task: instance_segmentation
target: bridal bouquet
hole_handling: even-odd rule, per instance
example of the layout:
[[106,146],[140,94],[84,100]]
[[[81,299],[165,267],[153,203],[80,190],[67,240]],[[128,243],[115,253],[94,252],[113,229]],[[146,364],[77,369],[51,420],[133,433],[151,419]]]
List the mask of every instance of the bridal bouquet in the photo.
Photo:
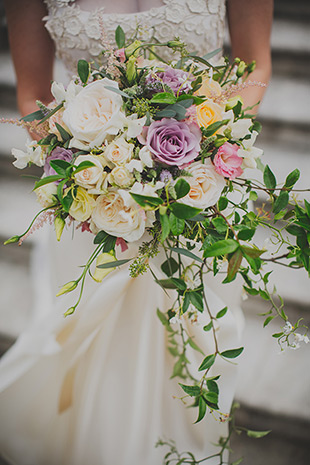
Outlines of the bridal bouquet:
[[[274,298],[268,286],[269,273],[264,271],[264,264],[270,261],[310,271],[309,251],[310,205],[306,200],[301,205],[292,194],[300,172],[296,169],[290,173],[283,184],[279,185],[271,169],[261,163],[262,150],[253,146],[261,127],[251,114],[251,108],[244,108],[239,92],[248,85],[260,85],[246,80],[255,66],[236,59],[232,64],[223,58],[216,64],[209,61],[218,51],[202,57],[187,52],[184,44],[177,39],[164,43],[147,43],[137,40],[126,40],[124,32],[119,26],[116,31],[116,48],[106,48],[102,66],[80,60],[78,64],[78,76],[65,88],[61,83],[53,82],[51,90],[55,100],[47,107],[38,101],[39,110],[23,119],[22,123],[38,135],[38,141],[32,141],[25,152],[13,149],[16,167],[22,169],[31,164],[42,166],[42,177],[35,182],[34,190],[43,208],[24,234],[11,238],[7,242],[21,242],[41,222],[53,220],[58,241],[65,226],[72,223],[94,235],[94,251],[78,278],[64,285],[58,295],[70,292],[80,286],[81,291],[78,300],[65,314],[72,314],[79,303],[87,274],[99,282],[112,270],[126,264],[132,278],[149,270],[163,290],[174,290],[175,300],[170,309],[158,309],[158,316],[168,331],[171,352],[176,358],[173,374],[182,380],[181,387],[199,409],[197,422],[202,420],[208,410],[219,411],[217,377],[210,377],[208,373],[217,358],[234,359],[244,350],[239,347],[221,352],[217,342],[217,329],[227,307],[213,315],[207,305],[203,279],[205,273],[224,273],[223,287],[241,274],[246,293],[260,296],[270,302],[270,310],[266,315],[265,326],[276,316],[283,320],[283,328],[275,335],[281,346],[296,347],[300,341],[309,342],[301,321],[291,325],[284,311],[282,301]],[[196,321],[201,312],[207,312],[210,322],[202,329],[214,339],[214,354],[203,354],[197,378],[188,371],[186,350],[202,351],[182,326],[184,320]],[[255,245],[254,238],[256,230],[260,225],[270,229],[277,251],[274,255]],[[163,249],[166,257],[160,268],[167,277],[160,279],[152,270],[151,259]],[[140,245],[138,256],[126,260],[115,250],[118,244],[122,251],[138,240]],[[257,201],[260,191],[269,196],[269,205],[254,211],[250,203]],[[169,47],[176,58],[168,63],[160,57],[161,47]],[[251,169],[259,167],[263,172],[263,183],[250,180]]]

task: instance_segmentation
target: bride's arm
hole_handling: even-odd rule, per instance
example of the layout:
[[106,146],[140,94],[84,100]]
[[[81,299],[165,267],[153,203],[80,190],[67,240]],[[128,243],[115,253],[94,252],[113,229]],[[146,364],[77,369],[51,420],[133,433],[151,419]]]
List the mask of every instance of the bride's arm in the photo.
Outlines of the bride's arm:
[[[254,60],[256,61],[256,69],[250,76],[250,81],[259,81],[267,84],[271,75],[271,55],[270,40],[273,12],[273,0],[227,0],[227,4],[228,22],[231,40],[232,53],[233,57],[238,57],[248,63]],[[251,87],[241,92],[246,106],[250,106],[261,100],[266,88],[258,87]]]
[[9,37],[11,52],[17,78],[17,100],[19,109],[22,116],[37,110],[35,101],[39,100],[46,104],[50,102],[53,98],[50,92],[50,84],[52,79],[54,55],[54,46],[44,25],[42,19],[47,13],[45,6],[42,0],[4,0],[8,26]]

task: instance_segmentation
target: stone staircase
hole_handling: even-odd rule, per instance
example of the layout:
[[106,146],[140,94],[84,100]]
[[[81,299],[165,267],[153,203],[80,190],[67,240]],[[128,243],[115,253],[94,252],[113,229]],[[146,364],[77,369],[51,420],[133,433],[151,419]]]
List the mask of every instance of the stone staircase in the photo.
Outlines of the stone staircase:
[[[240,357],[240,375],[236,398],[242,407],[237,411],[237,424],[253,429],[272,430],[271,434],[264,438],[257,440],[242,435],[232,438],[233,459],[244,456],[243,465],[305,465],[309,463],[310,411],[310,389],[309,346],[304,345],[299,351],[287,351],[279,355],[277,343],[270,335],[278,330],[276,321],[263,330],[263,319],[257,315],[266,311],[266,302],[251,297],[243,304],[246,321],[244,336],[245,353]],[[288,173],[299,166],[303,178],[297,183],[299,188],[309,188],[310,171],[309,144],[310,118],[310,4],[308,0],[275,0],[275,19],[272,37],[273,57],[273,77],[260,110],[260,119],[264,128],[257,145],[265,150],[264,162],[269,164],[276,174],[279,181],[283,181]],[[0,245],[0,352],[4,352],[26,326],[31,316],[34,301],[31,274],[31,266],[34,248],[40,239],[39,231],[21,247]],[[0,210],[2,219],[0,223],[0,243],[10,236],[23,230],[38,207],[35,198],[31,194],[32,180],[21,177],[22,172],[12,167],[11,147],[23,148],[26,136],[25,131],[7,124],[0,126]],[[280,293],[286,301],[286,311],[291,321],[295,321],[297,316],[302,316],[310,326],[310,300],[309,281],[305,273],[284,269],[275,269],[274,280]],[[17,117],[14,73],[8,47],[3,8],[0,0],[0,117]],[[63,79],[63,70],[58,63],[55,72],[59,79]],[[262,231],[259,237],[261,244],[266,238],[266,232]]]

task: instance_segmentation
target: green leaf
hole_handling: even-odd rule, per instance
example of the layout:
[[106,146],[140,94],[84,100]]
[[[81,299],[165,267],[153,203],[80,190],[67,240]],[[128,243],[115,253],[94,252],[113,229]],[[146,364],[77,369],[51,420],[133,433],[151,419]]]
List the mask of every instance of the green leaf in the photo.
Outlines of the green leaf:
[[107,253],[115,249],[116,240],[117,238],[113,236],[108,235],[103,245],[102,250],[103,253]]
[[108,90],[112,92],[116,93],[122,96],[123,97],[130,99],[133,99],[133,96],[131,96],[124,92],[119,89],[119,88],[107,85],[103,86]]
[[108,235],[105,231],[99,231],[95,237],[93,243],[97,245],[98,244],[102,243],[107,239]]
[[123,30],[120,25],[118,25],[115,31],[115,41],[117,45],[118,49],[124,48],[125,44],[125,34]]
[[182,309],[183,313],[186,313],[187,309],[188,310],[190,302],[189,294],[185,292],[183,300]]
[[220,355],[226,358],[232,359],[237,357],[243,352],[244,348],[242,347],[240,348],[228,350],[225,351],[220,353]]
[[266,318],[264,322],[263,327],[265,327],[276,317],[274,316],[270,316]]
[[77,68],[78,70],[78,74],[82,82],[82,83],[86,84],[88,80],[90,72],[90,67],[88,62],[84,60],[80,60],[79,59]]
[[287,191],[282,191],[277,198],[273,206],[273,210],[274,214],[276,214],[278,213],[286,207],[289,201],[289,195]]
[[[69,190],[67,194],[62,198],[61,202],[63,206],[65,212],[69,213],[69,211],[73,202],[73,195],[72,190],[73,189]],[[59,187],[63,182],[63,185],[66,181],[65,180],[63,181],[57,186]]]
[[251,258],[257,258],[265,252],[264,250],[257,249],[253,247],[243,246],[242,245],[241,249],[244,254]]
[[174,94],[175,93],[167,92],[161,92],[163,93],[158,93],[154,95],[150,101],[150,103],[154,103],[171,104],[175,104],[176,102],[176,98]]
[[169,321],[163,312],[161,312],[157,307],[157,315],[162,324],[166,327],[170,326],[169,325]]
[[79,164],[80,165],[74,166],[74,170],[73,174],[75,174],[79,172],[84,170],[85,169],[95,166],[93,162],[89,161],[84,161]]
[[160,286],[166,289],[176,289],[176,285],[173,283],[171,279],[161,279],[156,281]]
[[195,420],[195,424],[201,421],[204,417],[206,413],[207,405],[205,401],[201,395],[199,398],[198,408],[199,407],[198,413],[198,417],[196,421]]
[[296,168],[288,175],[285,182],[284,187],[291,188],[293,187],[300,177],[300,171]]
[[243,461],[243,457],[240,458],[235,461],[230,464],[232,465],[240,465]]
[[203,210],[180,203],[175,202],[170,205],[170,208],[174,215],[179,218],[184,219],[189,219],[195,216],[201,212]]
[[144,196],[139,194],[131,193],[130,194],[135,201],[141,206],[143,207],[148,206],[155,207],[164,203],[162,199],[158,197]]
[[254,202],[258,199],[258,195],[257,192],[253,191],[251,191],[249,195],[249,200],[254,201]]
[[228,254],[234,252],[239,246],[238,242],[232,239],[225,239],[227,240],[222,240],[218,241],[211,245],[206,248],[204,252],[204,257],[214,257]]
[[204,354],[204,353],[201,348],[197,345],[191,337],[189,337],[188,340],[188,342],[191,348],[192,348],[198,352],[200,352],[203,356]]
[[174,277],[170,278],[171,282],[175,285],[176,288],[182,291],[185,291],[187,288],[187,286],[183,279],[177,278],[172,278]]
[[216,317],[217,319],[222,318],[227,312],[228,308],[227,306],[225,307],[217,313]]
[[206,332],[211,330],[213,326],[212,321],[211,322],[203,327],[203,330],[206,331]]
[[263,177],[265,185],[267,188],[273,191],[276,186],[276,180],[275,176],[268,165],[266,165],[264,170]]
[[211,222],[215,228],[218,233],[226,233],[228,226],[224,218],[219,216],[212,219]]
[[209,390],[209,391],[214,392],[217,394],[219,394],[219,389],[218,385],[215,380],[209,379],[207,381],[207,386]]
[[56,171],[56,173],[63,177],[67,177],[66,174],[66,169],[71,166],[70,163],[67,162],[63,160],[53,160],[49,161],[47,158],[47,163],[49,163],[52,168]]
[[179,384],[185,393],[193,397],[195,397],[199,395],[201,391],[200,387],[199,386],[195,386],[185,385],[181,383],[179,383]]
[[126,263],[132,260],[132,258],[130,259],[125,259],[108,262],[97,266],[97,268],[103,269],[110,268],[114,268],[120,266],[121,266]]
[[171,212],[169,216],[169,219],[170,229],[172,233],[172,234],[177,236],[181,234],[182,234],[183,231],[185,226],[185,220],[183,219],[178,218]]
[[203,395],[205,399],[209,402],[213,404],[217,404],[218,400],[218,394],[215,392],[208,391],[210,392],[205,392]]
[[267,435],[271,432],[271,430],[261,431],[259,431],[247,430],[247,436],[254,438],[261,438]]
[[63,180],[63,176],[56,175],[52,175],[41,179],[35,183],[35,186],[33,190],[35,190],[40,187],[49,183],[61,180],[62,178]]
[[216,133],[222,126],[226,125],[229,121],[227,118],[226,120],[218,121],[214,123],[213,123],[203,130],[203,133],[205,137],[209,137]]
[[67,132],[61,125],[56,122],[55,123],[55,124],[62,138],[63,142],[65,142],[71,139],[72,137],[72,135]]
[[174,258],[170,257],[172,258],[167,259],[161,266],[162,271],[169,277],[173,275],[179,268],[179,265]]
[[307,216],[310,218],[310,204],[306,199],[305,201],[305,208]]
[[177,199],[183,198],[183,197],[187,195],[187,194],[190,190],[190,185],[187,181],[180,177],[174,186],[177,195]]
[[161,233],[161,239],[160,237],[161,242],[165,242],[163,241],[169,236],[170,228],[169,218],[167,214],[163,214],[165,215],[160,215],[160,220],[162,232]]
[[208,369],[214,364],[216,356],[217,355],[213,354],[205,357],[205,358],[198,369],[198,371],[203,371]]
[[169,249],[174,252],[178,253],[178,254],[186,256],[195,260],[201,263],[203,263],[203,260],[199,257],[193,253],[186,249],[175,247],[170,247]]
[[238,239],[241,240],[247,241],[251,239],[254,235],[256,231],[256,229],[254,229],[246,227],[240,231],[239,231],[238,235]]
[[242,262],[243,255],[241,249],[237,249],[233,254],[229,260],[228,267],[227,277],[225,278],[224,283],[227,283],[233,281],[239,269]]
[[225,210],[227,208],[228,204],[228,199],[225,197],[220,197],[219,201],[218,202],[218,209],[221,211]]
[[19,119],[26,122],[31,122],[37,120],[41,120],[45,116],[43,112],[41,110],[37,110],[37,111],[31,113]]
[[203,303],[203,299],[201,294],[197,292],[192,291],[188,293],[191,303],[201,312],[203,312],[204,308]]

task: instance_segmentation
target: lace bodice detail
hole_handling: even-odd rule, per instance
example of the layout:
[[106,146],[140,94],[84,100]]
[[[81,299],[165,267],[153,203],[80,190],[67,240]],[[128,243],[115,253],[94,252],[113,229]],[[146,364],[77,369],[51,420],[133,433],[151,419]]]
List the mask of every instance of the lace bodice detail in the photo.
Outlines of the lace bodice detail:
[[163,6],[132,14],[106,13],[103,7],[96,8],[91,11],[87,11],[72,0],[45,0],[48,10],[48,15],[44,18],[46,27],[55,43],[57,56],[63,61],[68,69],[74,73],[76,69],[76,61],[81,58],[100,60],[99,56],[102,51],[104,38],[108,38],[114,45],[114,35],[116,27],[120,25],[128,37],[133,36],[139,24],[139,32],[143,38],[149,40],[152,36],[162,42],[172,39],[177,36],[187,43],[189,51],[196,51],[202,55],[217,48],[222,47],[224,35],[225,7],[225,0],[163,0]]

